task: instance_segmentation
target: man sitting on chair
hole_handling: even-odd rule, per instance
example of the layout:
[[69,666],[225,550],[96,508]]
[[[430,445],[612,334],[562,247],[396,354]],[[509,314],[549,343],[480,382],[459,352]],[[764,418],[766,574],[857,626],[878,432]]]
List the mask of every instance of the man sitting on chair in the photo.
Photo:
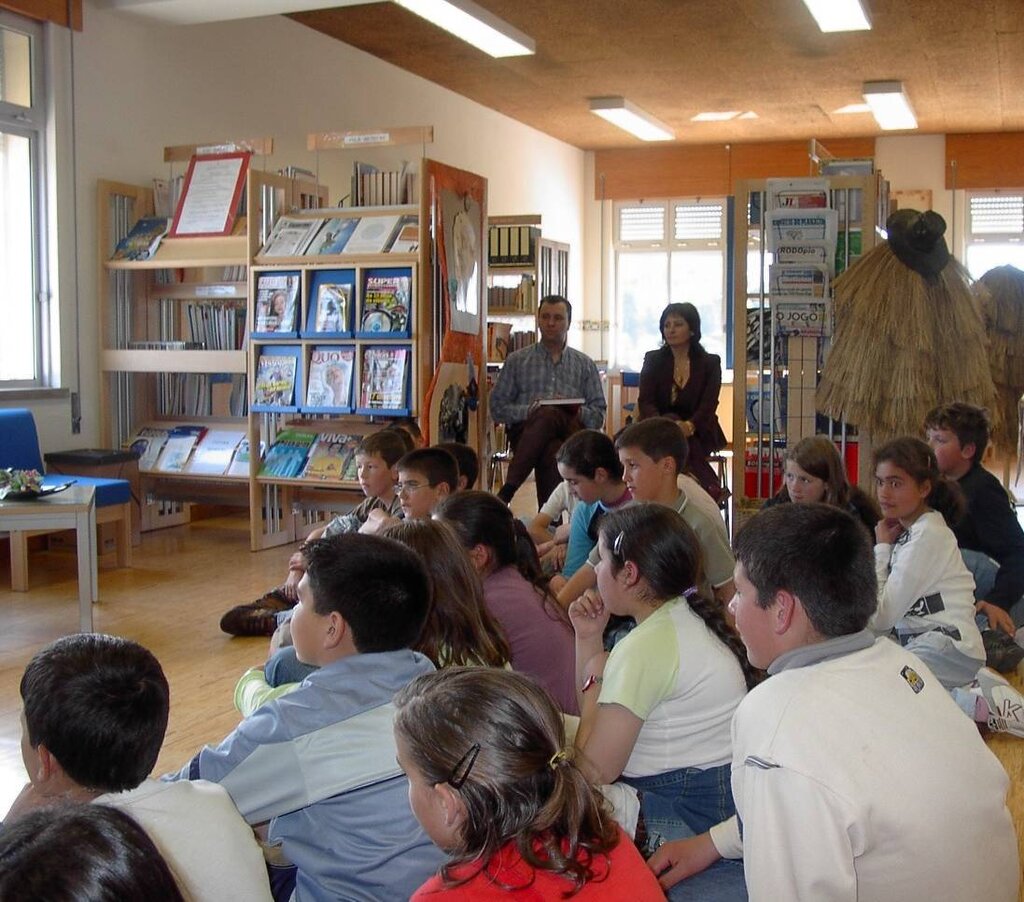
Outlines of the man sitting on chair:
[[[555,461],[557,451],[568,436],[581,428],[601,429],[604,419],[606,403],[598,371],[593,361],[583,353],[566,346],[566,338],[572,315],[571,303],[560,295],[548,295],[540,299],[537,315],[541,341],[508,355],[490,397],[491,415],[495,422],[505,422],[513,453],[506,479],[497,496],[508,504],[531,471],[535,473],[538,502],[542,506],[561,480]],[[550,403],[559,399],[578,399],[575,404]]]

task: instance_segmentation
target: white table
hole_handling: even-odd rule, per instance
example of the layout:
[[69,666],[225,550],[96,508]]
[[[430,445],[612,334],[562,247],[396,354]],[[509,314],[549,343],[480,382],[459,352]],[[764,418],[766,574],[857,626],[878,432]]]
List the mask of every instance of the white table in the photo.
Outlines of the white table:
[[0,531],[10,532],[12,583],[12,589],[27,591],[27,540],[30,533],[72,529],[76,531],[77,545],[80,631],[91,632],[93,628],[92,605],[98,598],[95,491],[92,486],[72,485],[69,489],[53,495],[25,501],[0,499]]

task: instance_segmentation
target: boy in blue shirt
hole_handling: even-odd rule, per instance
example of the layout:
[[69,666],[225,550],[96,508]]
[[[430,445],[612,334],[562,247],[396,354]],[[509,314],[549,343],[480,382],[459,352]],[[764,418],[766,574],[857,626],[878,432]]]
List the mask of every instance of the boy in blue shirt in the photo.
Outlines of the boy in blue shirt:
[[308,567],[298,586],[299,601],[292,620],[292,637],[299,660],[319,667],[294,692],[261,706],[216,748],[207,746],[178,773],[164,779],[207,779],[223,785],[249,824],[270,820],[268,838],[297,869],[294,900],[406,898],[437,869],[444,857],[420,828],[407,802],[408,783],[395,761],[391,697],[415,677],[434,668],[428,659],[408,648],[418,635],[427,614],[428,584],[425,568],[414,552],[394,540],[352,532],[318,540],[306,546]]

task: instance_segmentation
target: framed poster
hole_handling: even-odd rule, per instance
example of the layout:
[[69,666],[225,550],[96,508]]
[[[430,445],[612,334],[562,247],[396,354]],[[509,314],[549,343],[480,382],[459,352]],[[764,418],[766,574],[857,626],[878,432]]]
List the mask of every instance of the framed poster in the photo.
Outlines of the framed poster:
[[251,154],[246,151],[197,155],[191,157],[170,233],[171,237],[194,237],[230,235],[234,224]]

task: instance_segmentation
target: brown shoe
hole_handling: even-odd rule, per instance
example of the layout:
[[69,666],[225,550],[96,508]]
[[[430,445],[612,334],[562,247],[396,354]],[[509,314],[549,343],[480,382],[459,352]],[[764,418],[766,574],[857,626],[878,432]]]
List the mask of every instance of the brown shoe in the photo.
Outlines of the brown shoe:
[[295,604],[280,591],[275,589],[253,602],[234,607],[224,614],[220,621],[221,630],[231,635],[240,637],[257,636],[272,636],[277,626],[277,614],[291,609]]

